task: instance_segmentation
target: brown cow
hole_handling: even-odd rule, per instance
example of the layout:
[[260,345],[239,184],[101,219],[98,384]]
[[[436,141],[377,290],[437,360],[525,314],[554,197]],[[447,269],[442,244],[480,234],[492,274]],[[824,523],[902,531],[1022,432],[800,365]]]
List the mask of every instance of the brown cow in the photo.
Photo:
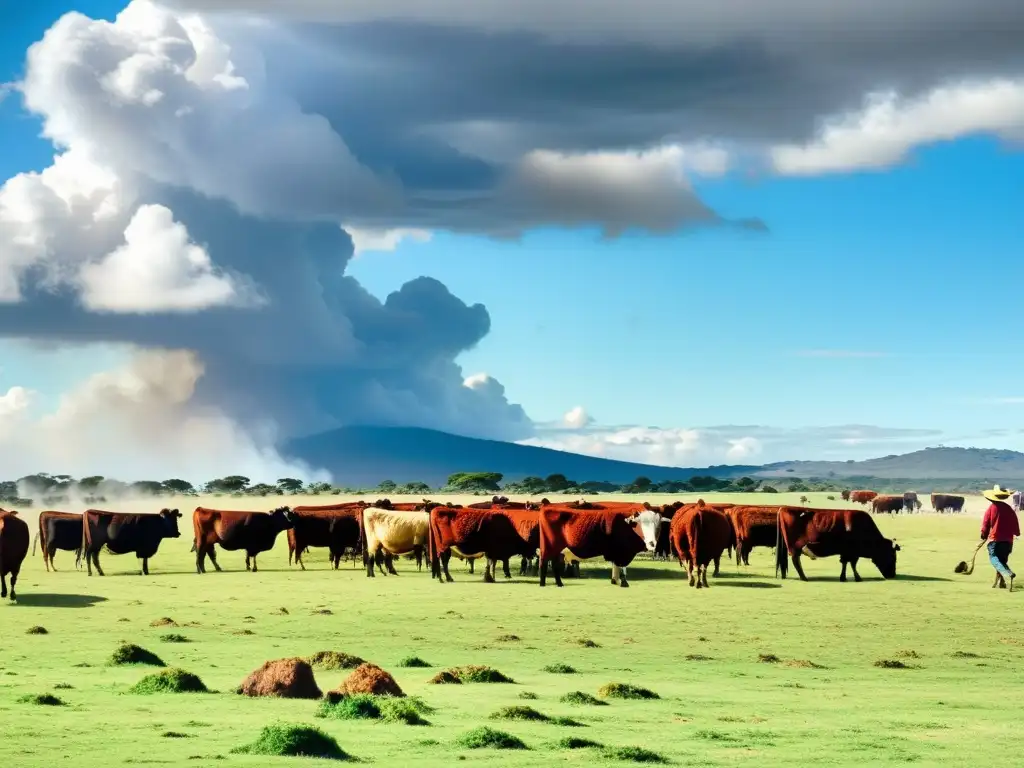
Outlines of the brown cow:
[[777,507],[755,506],[736,506],[726,511],[734,530],[736,542],[736,559],[737,565],[743,564],[749,566],[749,555],[754,547],[765,547],[774,548],[777,543]]
[[[681,567],[691,563],[691,549],[688,531],[691,517],[700,509],[713,509],[718,512],[725,513],[700,499],[695,503],[687,504],[680,509],[672,519],[669,534],[672,541],[672,547]],[[735,534],[731,521],[727,518],[729,524],[729,534],[725,550],[735,545]],[[712,576],[719,576],[721,552],[718,557],[713,558],[715,566]]]
[[931,493],[931,503],[935,512],[962,512],[965,501],[965,496],[937,493]]
[[567,549],[580,560],[601,557],[613,564],[611,583],[627,588],[626,568],[640,551],[648,550],[648,544],[634,526],[640,511],[593,509],[582,510],[550,505],[540,510],[540,560],[539,564],[540,586],[545,586],[548,563],[552,563],[556,585],[561,588],[562,552]]
[[333,505],[301,506],[291,508],[294,515],[293,526],[286,531],[289,550],[289,565],[293,561],[305,570],[302,558],[306,550],[312,547],[328,547],[330,560],[335,571],[339,568],[341,559],[346,550],[362,553],[363,547],[361,519],[361,512],[367,506],[363,501]]
[[841,490],[841,497],[843,501],[851,501],[851,490]]
[[42,557],[47,571],[56,571],[54,560],[55,553],[58,549],[76,552],[76,567],[80,566],[82,551],[82,541],[83,527],[82,514],[46,510],[39,513],[38,524],[39,530],[33,540],[32,553],[34,557],[37,540],[40,544]]
[[889,579],[896,577],[896,554],[901,548],[893,541],[883,537],[870,514],[863,510],[809,510],[801,508],[783,507],[779,510],[779,534],[781,543],[776,552],[777,571],[785,578],[787,574],[787,551],[801,580],[808,581],[801,565],[800,558],[803,553],[814,559],[837,555],[841,558],[842,569],[839,581],[845,582],[847,563],[851,566],[856,582],[862,580],[856,569],[857,561],[862,557],[870,558],[884,578]]
[[879,494],[877,492],[866,490],[855,490],[850,493],[850,502],[867,505]]
[[156,514],[125,514],[93,509],[85,510],[82,519],[82,547],[88,574],[92,575],[93,564],[100,576],[104,575],[99,560],[99,553],[105,546],[112,554],[123,554],[134,553],[142,562],[142,575],[149,575],[147,560],[155,555],[163,538],[180,538],[178,519],[182,517],[178,509],[165,509]]
[[871,500],[872,511],[877,514],[880,513],[900,513],[904,508],[905,502],[903,496],[885,495],[880,495]]
[[268,513],[253,511],[232,511],[197,507],[193,513],[194,541],[197,573],[206,573],[205,560],[208,555],[216,570],[222,571],[216,559],[215,544],[228,551],[246,550],[246,571],[258,572],[256,558],[259,553],[271,550],[279,533],[293,526],[295,515],[288,506],[275,509]]
[[428,549],[432,578],[454,581],[447,569],[452,553],[464,558],[487,557],[484,582],[494,583],[497,561],[503,562],[505,578],[511,578],[509,559],[514,556],[529,557],[535,552],[539,544],[539,513],[520,510],[435,507],[430,511]]
[[17,516],[17,512],[0,509],[0,598],[8,597],[7,574],[11,576],[10,597],[12,601],[16,600],[16,585],[21,566],[28,551],[30,540],[29,526]]
[[[716,575],[721,556],[728,546],[733,536],[733,531],[729,520],[725,513],[711,508],[700,499],[695,506],[673,519],[673,525],[684,528],[689,549],[687,567],[690,587],[709,587],[707,579],[707,565],[714,560]],[[681,537],[676,537],[676,548],[682,547]],[[696,566],[696,579],[693,573]],[[681,555],[680,566],[683,559]]]

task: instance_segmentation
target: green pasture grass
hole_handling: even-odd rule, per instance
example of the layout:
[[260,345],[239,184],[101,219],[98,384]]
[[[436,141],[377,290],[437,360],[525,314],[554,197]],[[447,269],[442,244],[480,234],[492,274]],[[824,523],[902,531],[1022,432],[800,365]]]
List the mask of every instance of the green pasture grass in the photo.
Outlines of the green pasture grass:
[[[144,578],[134,557],[101,554],[105,578],[70,569],[47,574],[38,554],[23,565],[16,604],[0,603],[0,766],[52,768],[55,755],[78,768],[110,768],[150,762],[165,766],[314,764],[235,752],[277,724],[314,725],[356,759],[380,766],[413,760],[423,768],[443,768],[460,756],[492,766],[521,766],[525,761],[620,766],[651,758],[638,747],[679,766],[832,766],[959,765],[1001,763],[1017,752],[1020,732],[1015,704],[1024,692],[1024,595],[991,588],[992,569],[981,555],[971,577],[952,573],[957,562],[969,558],[977,539],[978,517],[921,515],[877,518],[878,526],[901,544],[897,580],[884,582],[869,561],[858,564],[864,583],[838,583],[838,559],[803,560],[811,582],[776,581],[770,551],[755,549],[748,568],[724,561],[708,590],[690,589],[678,564],[638,559],[629,569],[630,588],[611,586],[607,565],[583,564],[583,578],[539,589],[535,576],[487,584],[453,560],[451,584],[439,584],[404,558],[395,564],[400,575],[370,578],[347,561],[333,572],[323,548],[306,553],[306,572],[288,566],[285,537],[259,559],[259,573],[244,571],[244,553],[219,552],[223,573],[196,574],[187,522],[181,539],[164,542]],[[391,672],[405,692],[430,707],[429,726],[409,727],[380,720],[316,717],[319,701],[238,697],[229,693],[266,660],[310,656],[327,649],[358,656]],[[123,642],[156,652],[169,670],[186,669],[216,693],[136,695],[130,689],[159,667],[108,663]],[[477,665],[489,666],[516,681],[512,684],[431,685],[428,680],[442,670]],[[653,690],[658,700],[609,699],[604,706],[581,706],[562,699],[576,690],[593,697],[610,681]],[[194,505],[267,509],[280,503],[324,503],[324,496],[259,500],[224,497],[172,501],[187,514]],[[464,747],[462,737],[485,727],[520,739],[530,751]],[[491,719],[490,714],[527,703],[549,720]],[[348,669],[315,667],[316,681],[325,692],[339,687]],[[270,750],[296,741],[294,735],[272,730],[263,743]],[[40,706],[29,702],[50,691],[66,705]],[[430,669],[401,666],[411,655],[428,659]],[[741,498],[708,494],[706,500],[764,501],[765,495]],[[577,674],[553,674],[544,668],[562,664],[575,666]],[[189,637],[190,643],[165,642],[169,631]],[[47,627],[49,636],[27,634],[35,626]],[[823,495],[809,494],[813,505],[827,505]]]

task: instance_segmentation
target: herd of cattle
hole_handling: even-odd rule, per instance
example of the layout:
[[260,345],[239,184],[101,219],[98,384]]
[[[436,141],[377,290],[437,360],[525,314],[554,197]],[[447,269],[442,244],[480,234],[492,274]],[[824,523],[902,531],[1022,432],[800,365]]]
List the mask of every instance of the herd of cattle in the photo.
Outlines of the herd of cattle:
[[[842,582],[849,564],[858,582],[857,561],[869,558],[885,578],[895,577],[898,545],[883,536],[867,510],[831,510],[784,506],[755,506],[677,502],[660,506],[629,502],[512,502],[501,496],[490,501],[466,505],[430,502],[393,504],[386,499],[319,506],[282,507],[269,512],[231,511],[198,507],[192,515],[196,572],[205,574],[207,558],[219,572],[215,549],[246,552],[246,570],[257,571],[257,555],[272,549],[280,533],[286,532],[290,560],[305,570],[302,557],[310,547],[326,547],[335,570],[346,553],[363,562],[367,576],[397,574],[393,563],[396,557],[414,557],[420,570],[426,558],[433,578],[450,582],[449,563],[453,555],[468,562],[471,573],[475,559],[485,559],[484,582],[494,582],[498,563],[502,563],[504,578],[511,578],[509,559],[520,558],[520,576],[536,572],[543,587],[550,565],[558,587],[567,573],[579,574],[579,561],[600,558],[612,563],[612,583],[627,587],[626,569],[638,554],[646,551],[656,558],[675,558],[687,568],[690,586],[708,587],[707,570],[712,563],[717,576],[723,552],[745,566],[754,547],[774,548],[777,573],[785,578],[788,569],[787,554],[800,578],[806,580],[800,557],[840,556]],[[90,577],[94,568],[103,576],[98,553],[135,554],[142,562],[142,573],[148,575],[148,564],[165,538],[180,538],[178,509],[164,509],[156,514],[123,514],[91,509],[81,514],[53,511],[40,512],[37,538],[47,572],[53,567],[56,550],[76,551],[76,567],[83,557]],[[16,513],[0,510],[0,581],[3,597],[7,596],[6,576],[10,574],[12,600],[20,566],[29,549],[29,529]],[[878,501],[908,499],[854,491],[848,500],[879,508]]]
[[[876,492],[868,490],[842,491],[842,500],[870,506],[875,513],[888,513],[913,512],[921,510],[922,504],[915,492],[908,492],[901,495],[881,495]],[[965,496],[937,493],[932,493],[930,499],[933,510],[939,513],[956,513],[964,511]]]

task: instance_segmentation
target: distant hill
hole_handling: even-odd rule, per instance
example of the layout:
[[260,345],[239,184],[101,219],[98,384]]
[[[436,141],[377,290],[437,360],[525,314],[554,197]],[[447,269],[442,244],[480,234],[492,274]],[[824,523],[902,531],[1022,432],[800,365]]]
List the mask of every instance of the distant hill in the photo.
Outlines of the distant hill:
[[1024,453],[1005,450],[941,447],[862,461],[793,461],[762,465],[722,465],[699,468],[671,468],[605,459],[538,447],[465,437],[428,429],[352,426],[289,441],[281,448],[284,454],[330,471],[337,484],[368,487],[389,479],[399,483],[421,481],[437,487],[452,473],[466,471],[494,471],[504,473],[506,480],[559,473],[578,481],[603,481],[622,485],[644,475],[655,482],[687,479],[695,475],[710,475],[720,478],[747,476],[764,479],[811,478],[829,479],[870,486],[872,479],[905,481],[921,490],[1000,482],[1024,486]]
[[698,474],[728,477],[750,474],[760,468],[756,466],[734,466],[699,469],[671,468],[598,458],[544,448],[459,436],[429,429],[352,426],[293,440],[282,446],[284,454],[330,471],[336,483],[351,486],[373,486],[386,479],[401,482],[421,481],[433,486],[442,485],[450,474],[463,471],[494,471],[504,473],[506,480],[517,480],[527,476],[546,476],[559,473],[578,481],[602,481],[624,485],[643,475],[655,482],[686,479]]

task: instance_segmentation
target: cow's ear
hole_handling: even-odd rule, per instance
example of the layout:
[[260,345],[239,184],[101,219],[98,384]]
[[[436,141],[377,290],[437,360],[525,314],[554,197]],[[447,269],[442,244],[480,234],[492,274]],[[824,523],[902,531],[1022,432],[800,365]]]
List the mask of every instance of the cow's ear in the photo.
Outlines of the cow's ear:
[[698,499],[697,503],[697,507],[703,509],[706,505],[703,499]]

